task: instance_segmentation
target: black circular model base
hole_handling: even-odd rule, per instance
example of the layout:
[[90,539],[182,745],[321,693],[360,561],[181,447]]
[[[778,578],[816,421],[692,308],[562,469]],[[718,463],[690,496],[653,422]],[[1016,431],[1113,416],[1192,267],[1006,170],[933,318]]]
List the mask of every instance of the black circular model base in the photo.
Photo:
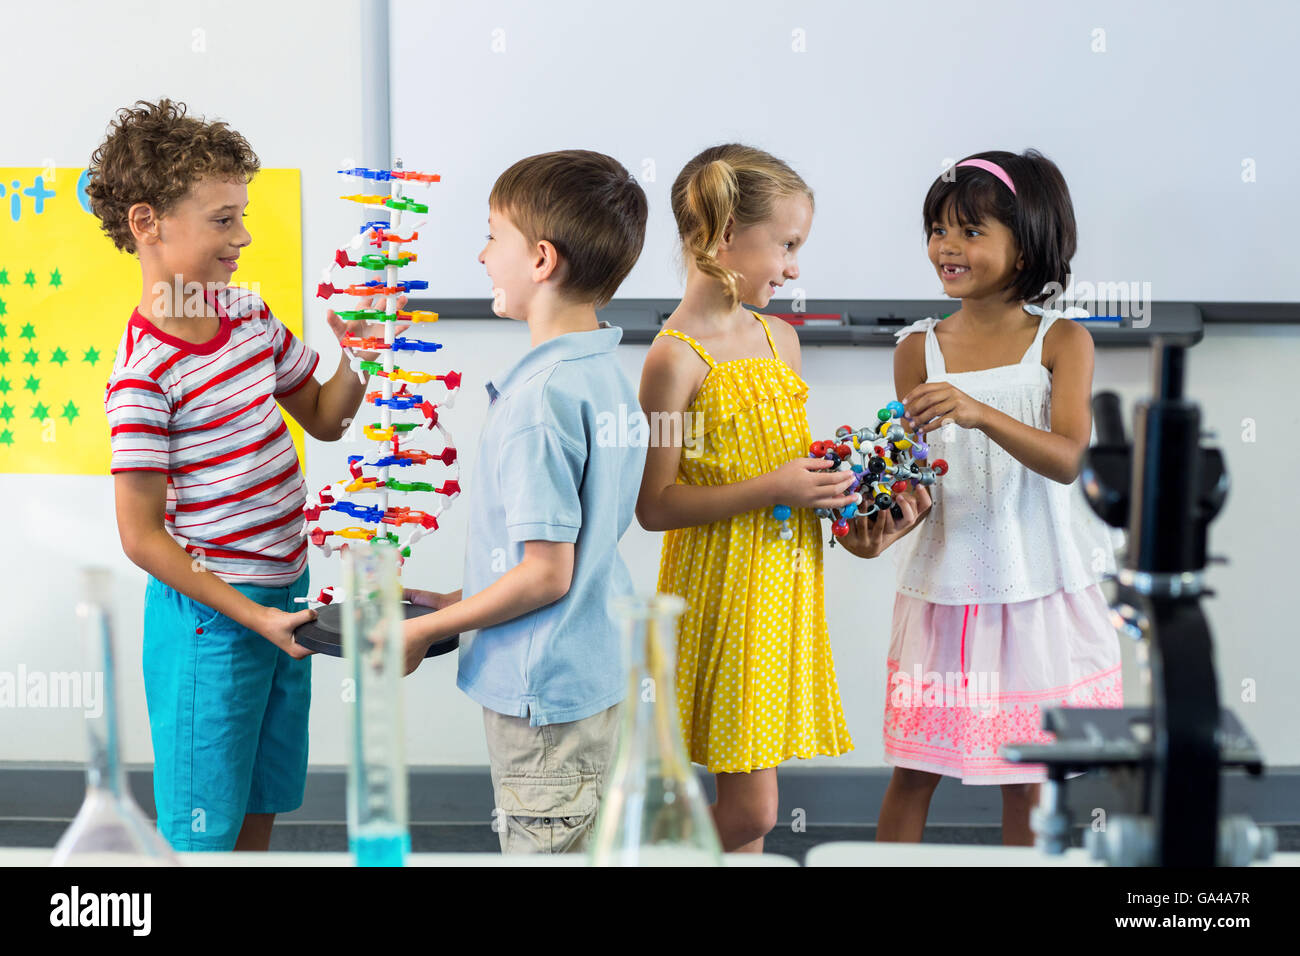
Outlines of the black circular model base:
[[[342,657],[342,628],[341,617],[342,603],[322,605],[317,610],[317,618],[298,627],[294,635],[295,642],[311,650],[333,657]],[[459,646],[459,635],[453,635],[431,645],[424,658],[436,657],[454,650]],[[407,603],[402,605],[407,619],[431,613],[433,609]]]

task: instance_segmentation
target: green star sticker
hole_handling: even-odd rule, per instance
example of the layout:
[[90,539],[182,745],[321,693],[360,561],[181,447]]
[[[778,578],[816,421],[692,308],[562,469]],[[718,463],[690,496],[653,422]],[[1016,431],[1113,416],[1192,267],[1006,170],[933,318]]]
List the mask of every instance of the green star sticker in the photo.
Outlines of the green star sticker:
[[7,365],[10,360],[10,354],[5,349],[0,349],[0,366]]
[[83,361],[87,362],[93,365],[99,360],[100,354],[98,350],[91,346],[86,352]]
[[37,363],[38,357],[37,351],[33,349],[28,349],[22,361],[33,366]]
[[68,401],[61,413],[62,416],[71,424],[79,414],[78,409],[72,401]]
[[43,403],[38,401],[37,405],[34,407],[32,417],[39,421],[43,421],[49,417],[49,410]]
[[23,282],[30,287],[35,287],[37,280],[34,271],[28,269]]
[[67,354],[60,348],[56,348],[53,352],[50,361],[60,366],[68,360]]
[[20,337],[30,340],[34,338],[36,333],[32,324],[27,322],[20,333]]
[[0,339],[3,339],[7,337],[7,328],[4,323],[0,323]]
[[50,284],[56,288],[60,287],[62,283],[62,279],[59,270],[56,268],[51,275]]
[[0,431],[0,445],[13,445],[13,438],[11,432],[7,429]]
[[13,418],[15,413],[13,407],[7,403],[0,404],[0,420],[7,422]]
[[0,299],[0,316],[7,314],[7,307],[3,299]]
[[0,286],[5,286],[10,285],[7,270],[0,269]]
[[34,377],[29,375],[23,387],[35,394],[39,388],[40,380]]
[[11,386],[7,378],[0,377],[0,394],[7,394],[10,390]]

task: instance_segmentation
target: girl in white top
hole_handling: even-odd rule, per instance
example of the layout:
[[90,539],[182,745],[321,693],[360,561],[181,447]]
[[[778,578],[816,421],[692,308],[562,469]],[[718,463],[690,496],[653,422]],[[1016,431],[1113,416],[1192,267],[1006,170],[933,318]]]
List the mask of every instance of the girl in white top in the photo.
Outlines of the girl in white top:
[[[1029,303],[1045,301],[1050,282],[1064,287],[1075,246],[1075,221],[1067,187],[1055,164],[1031,150],[1022,155],[998,151],[970,156],[932,184],[923,206],[929,257],[948,295],[961,300],[960,308],[942,321],[927,318],[901,331],[895,358],[896,391],[932,458],[946,458],[950,470],[931,488],[932,504],[901,545],[888,665],[884,733],[885,758],[895,769],[880,811],[877,840],[920,841],[931,796],[942,775],[967,783],[1002,785],[1004,844],[1033,844],[1029,815],[1045,775],[1043,766],[1012,764],[998,756],[1003,743],[1051,741],[1040,727],[1043,707],[1122,705],[1119,642],[1098,584],[1115,567],[1110,532],[1089,510],[1077,482],[1082,453],[1090,441],[1093,344],[1089,333],[1073,321]],[[879,548],[863,521],[844,542],[860,556],[874,557]]]

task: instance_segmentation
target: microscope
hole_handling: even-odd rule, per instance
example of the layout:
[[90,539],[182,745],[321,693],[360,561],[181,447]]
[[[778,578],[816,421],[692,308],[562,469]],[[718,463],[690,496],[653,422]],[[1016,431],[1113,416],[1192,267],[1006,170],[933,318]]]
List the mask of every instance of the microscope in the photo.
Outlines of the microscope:
[[1219,449],[1203,447],[1200,408],[1184,397],[1185,344],[1157,338],[1153,347],[1153,395],[1135,407],[1133,443],[1126,439],[1119,397],[1110,391],[1093,397],[1097,442],[1085,454],[1080,480],[1092,509],[1110,526],[1128,529],[1128,554],[1117,574],[1113,618],[1119,631],[1138,642],[1138,657],[1149,673],[1151,705],[1145,708],[1052,708],[1043,712],[1043,728],[1056,736],[1053,744],[1003,745],[1002,754],[1009,762],[1045,764],[1049,775],[1033,820],[1040,848],[1057,855],[1069,848],[1071,820],[1066,801],[1066,775],[1097,768],[1107,774],[1125,800],[1123,812],[1109,812],[1085,834],[1091,857],[1118,866],[1236,866],[1267,858],[1276,848],[1276,832],[1239,815],[1220,815],[1220,769],[1243,769],[1254,777],[1263,773],[1263,762],[1252,739],[1232,713],[1220,707],[1211,635],[1199,601],[1214,594],[1204,586],[1207,531],[1226,499],[1229,483],[1224,458]]

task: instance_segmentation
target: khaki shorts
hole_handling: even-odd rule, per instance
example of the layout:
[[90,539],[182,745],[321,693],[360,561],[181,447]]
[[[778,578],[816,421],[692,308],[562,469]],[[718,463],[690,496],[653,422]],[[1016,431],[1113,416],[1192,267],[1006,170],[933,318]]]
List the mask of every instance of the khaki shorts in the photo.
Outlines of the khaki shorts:
[[598,806],[611,765],[618,735],[621,706],[617,704],[604,711],[577,721],[533,727],[526,718],[507,716],[485,708],[484,719],[494,795],[493,828],[498,832],[503,853],[556,853],[585,851],[593,830]]

